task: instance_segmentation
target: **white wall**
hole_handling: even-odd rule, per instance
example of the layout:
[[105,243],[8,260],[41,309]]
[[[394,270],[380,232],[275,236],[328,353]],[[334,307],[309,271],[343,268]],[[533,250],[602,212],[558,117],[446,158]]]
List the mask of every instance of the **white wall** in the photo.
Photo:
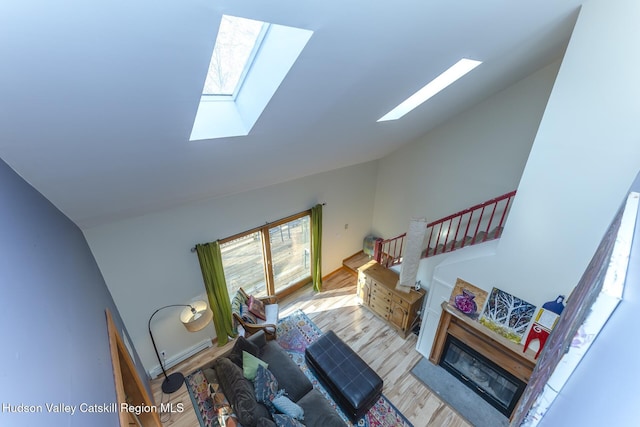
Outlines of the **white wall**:
[[640,167],[640,36],[640,4],[635,0],[591,0],[583,6],[566,52],[525,169],[498,251],[500,268],[496,271],[496,284],[526,300],[538,305],[561,294],[568,294],[576,285]]
[[523,170],[559,66],[559,61],[553,63],[448,121],[415,142],[400,149],[380,161],[375,204],[374,223],[374,232],[385,238],[393,237],[406,231],[411,218],[425,217],[429,222],[475,204],[516,189]]
[[[84,230],[85,235],[144,365],[147,371],[157,365],[147,328],[148,319],[155,309],[168,304],[186,303],[205,293],[196,253],[189,252],[194,245],[226,237],[307,209],[320,202],[326,202],[323,212],[323,275],[338,268],[344,258],[362,249],[362,240],[371,230],[377,162],[369,162],[244,193],[202,202]],[[212,325],[203,331],[190,334],[180,325],[176,312],[168,308],[154,317],[153,329],[159,350],[166,350],[169,359],[207,338],[216,336]]]
[[[585,355],[567,381],[547,413],[538,425],[542,427],[569,426],[633,426],[638,424],[637,415],[637,385],[640,381],[640,370],[632,368],[637,365],[637,355],[640,350],[640,342],[630,335],[630,325],[636,325],[640,308],[640,227],[640,218],[637,218],[622,300],[593,342]],[[640,192],[640,181],[636,180],[633,191]]]

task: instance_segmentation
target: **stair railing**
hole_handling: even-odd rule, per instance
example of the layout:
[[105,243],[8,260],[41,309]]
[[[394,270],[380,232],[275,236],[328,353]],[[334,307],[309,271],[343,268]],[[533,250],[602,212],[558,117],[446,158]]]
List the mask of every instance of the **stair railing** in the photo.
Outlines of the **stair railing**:
[[[423,258],[453,251],[461,248],[499,238],[502,232],[504,223],[513,198],[517,192],[513,191],[427,224],[427,237],[422,254]],[[388,268],[402,262],[402,251],[406,232],[396,237],[384,240],[380,238],[376,243],[374,253],[374,259],[382,265]],[[498,225],[494,225],[497,218],[499,218]]]
[[402,262],[402,251],[404,244],[404,240],[406,236],[406,232],[388,240],[379,239],[375,242],[374,251],[374,259],[380,264],[387,268]]

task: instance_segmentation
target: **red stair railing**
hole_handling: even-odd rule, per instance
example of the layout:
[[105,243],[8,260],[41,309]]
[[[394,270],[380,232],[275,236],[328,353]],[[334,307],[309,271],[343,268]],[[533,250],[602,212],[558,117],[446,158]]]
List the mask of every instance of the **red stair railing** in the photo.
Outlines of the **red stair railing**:
[[[465,247],[495,239],[500,237],[507,214],[512,201],[517,191],[513,191],[427,224],[427,232],[428,238],[422,254],[423,258],[456,250]],[[406,232],[393,238],[385,240],[379,239],[376,243],[374,253],[374,259],[387,268],[402,262],[402,252]],[[493,227],[494,220],[500,217],[498,224]],[[472,235],[468,234],[471,229]]]
[[374,259],[380,264],[388,268],[394,265],[402,263],[402,252],[405,236],[406,238],[406,233],[404,233],[388,240],[379,239],[376,241],[374,249]]

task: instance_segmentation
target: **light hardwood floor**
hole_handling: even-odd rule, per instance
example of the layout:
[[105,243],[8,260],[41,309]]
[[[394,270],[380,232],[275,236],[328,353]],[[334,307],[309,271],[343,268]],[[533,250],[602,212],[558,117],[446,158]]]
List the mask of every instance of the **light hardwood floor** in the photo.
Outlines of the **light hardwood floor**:
[[[412,334],[405,340],[366,308],[360,306],[356,303],[355,294],[356,276],[344,269],[340,269],[324,279],[323,292],[315,293],[308,287],[296,292],[280,301],[280,318],[284,317],[298,309],[303,310],[316,325],[324,331],[332,329],[362,357],[384,380],[383,394],[417,427],[469,427],[470,425],[410,373],[411,368],[421,359],[421,355],[415,350],[417,336]],[[185,386],[172,395],[163,395],[160,388],[162,376],[151,382],[156,404],[163,402],[184,403],[183,413],[173,413],[169,419],[165,414],[161,417],[164,426],[181,427],[200,427]],[[233,344],[230,343],[223,347],[214,347],[203,351],[178,365],[168,372],[177,370],[187,375],[230,349]]]

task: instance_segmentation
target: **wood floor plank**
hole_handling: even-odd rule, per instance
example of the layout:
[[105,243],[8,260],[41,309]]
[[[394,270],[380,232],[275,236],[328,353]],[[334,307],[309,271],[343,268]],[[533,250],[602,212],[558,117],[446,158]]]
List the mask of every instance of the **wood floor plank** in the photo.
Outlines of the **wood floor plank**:
[[[355,296],[356,277],[345,269],[334,272],[325,279],[322,292],[316,293],[309,287],[299,290],[280,301],[280,318],[284,317],[299,309],[303,310],[314,323],[323,331],[332,330],[355,350],[384,380],[383,394],[417,427],[471,427],[468,423],[411,374],[410,370],[422,357],[415,349],[417,337],[411,333],[406,340],[401,337],[383,321],[366,308],[358,305]],[[170,418],[161,413],[161,419],[164,426],[179,427],[195,427],[199,426],[191,401],[185,386],[169,396],[162,393],[161,389],[162,377],[151,381],[152,390],[157,404],[168,399],[174,403],[182,402],[185,408],[182,413],[173,413]],[[204,350],[168,371],[169,373],[177,370],[187,375],[230,349],[234,344],[230,343],[223,347],[214,347]]]

